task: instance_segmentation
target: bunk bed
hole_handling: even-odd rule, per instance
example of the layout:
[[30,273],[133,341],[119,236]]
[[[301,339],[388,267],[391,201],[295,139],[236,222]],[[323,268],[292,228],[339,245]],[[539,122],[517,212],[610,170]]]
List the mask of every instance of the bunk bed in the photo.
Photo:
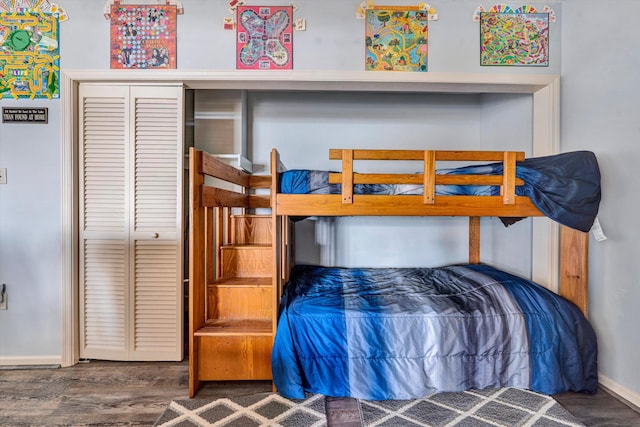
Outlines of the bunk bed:
[[[597,389],[597,346],[595,335],[584,314],[587,309],[587,233],[596,216],[600,199],[600,175],[594,154],[582,151],[527,160],[521,152],[447,151],[331,149],[329,157],[342,163],[340,172],[298,170],[286,171],[275,149],[271,154],[272,187],[271,204],[276,233],[284,237],[276,242],[274,281],[281,305],[271,361],[276,389],[287,398],[303,398],[306,392],[375,400],[414,398],[441,391],[459,391],[472,388],[513,386],[550,394],[570,390],[592,393]],[[311,216],[460,216],[469,217],[469,263],[430,268],[346,268],[290,264],[289,232],[290,219]],[[480,218],[484,216],[500,217],[506,225],[525,217],[547,216],[561,224],[561,297],[534,283],[480,262]],[[418,173],[356,173],[354,160],[418,160],[423,166]],[[435,167],[447,161],[472,163],[468,166],[445,168]]]
[[[254,176],[220,163],[214,156],[191,148],[190,157],[189,275],[190,396],[195,396],[202,380],[273,379],[274,387],[287,398],[303,398],[307,392],[372,399],[399,399],[423,396],[436,391],[452,391],[493,386],[514,386],[550,393],[568,390],[594,392],[597,385],[597,347],[593,331],[586,319],[588,230],[594,219],[600,199],[600,177],[594,153],[580,152],[528,160],[520,152],[474,151],[330,149],[329,158],[341,162],[340,172],[286,170],[276,149],[271,152],[271,176]],[[311,216],[456,216],[469,218],[469,263],[438,268],[366,269],[295,265],[294,246],[295,220]],[[549,217],[561,223],[560,294],[480,262],[480,217],[500,217],[506,225],[525,217]],[[237,295],[223,272],[225,262],[222,249],[234,234],[233,209],[244,214],[260,208],[270,208],[268,250],[270,261],[268,293],[264,281],[244,285]],[[359,173],[354,170],[354,161],[414,161],[422,165],[416,173]],[[454,168],[439,167],[453,161]],[[259,298],[253,289],[263,287]]]

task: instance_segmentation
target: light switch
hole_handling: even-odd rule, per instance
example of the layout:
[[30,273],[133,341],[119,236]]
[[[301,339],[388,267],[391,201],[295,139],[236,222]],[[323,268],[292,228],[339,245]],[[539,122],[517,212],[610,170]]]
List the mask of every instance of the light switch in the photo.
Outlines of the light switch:
[[7,183],[7,179],[6,175],[7,171],[6,168],[0,168],[0,184],[5,184]]

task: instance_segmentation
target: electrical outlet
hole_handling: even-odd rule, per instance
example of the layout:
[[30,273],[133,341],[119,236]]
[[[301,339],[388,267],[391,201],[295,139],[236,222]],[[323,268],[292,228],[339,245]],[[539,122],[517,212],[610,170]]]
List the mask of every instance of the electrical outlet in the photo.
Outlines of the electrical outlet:
[[7,178],[6,173],[7,175],[7,169],[5,168],[0,168],[0,184],[6,184],[7,182]]

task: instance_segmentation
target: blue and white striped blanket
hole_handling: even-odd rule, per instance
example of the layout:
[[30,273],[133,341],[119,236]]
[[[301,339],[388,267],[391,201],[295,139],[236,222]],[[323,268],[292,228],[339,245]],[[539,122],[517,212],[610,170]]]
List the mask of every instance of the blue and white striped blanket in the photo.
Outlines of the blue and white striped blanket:
[[551,394],[570,390],[594,393],[597,387],[597,346],[594,331],[576,306],[537,284],[485,265],[455,265],[439,268],[407,268],[351,269],[332,267],[296,266],[285,289],[272,356],[274,382],[279,392],[287,398],[304,398],[305,392],[373,400],[418,398],[436,392],[511,386]]

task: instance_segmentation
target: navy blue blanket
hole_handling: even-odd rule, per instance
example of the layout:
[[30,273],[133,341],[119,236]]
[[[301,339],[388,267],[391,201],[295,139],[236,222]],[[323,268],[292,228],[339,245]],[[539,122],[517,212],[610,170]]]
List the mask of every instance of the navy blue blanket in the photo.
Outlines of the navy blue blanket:
[[[601,196],[599,167],[594,153],[587,151],[576,151],[556,155],[526,159],[516,165],[516,176],[524,180],[524,185],[516,187],[516,195],[529,197],[534,205],[545,215],[561,224],[585,232],[589,231],[597,215]],[[308,170],[295,169],[284,172],[280,175],[279,192],[289,194],[337,194],[341,192],[341,185],[328,183],[328,171]],[[355,184],[354,194],[422,194],[422,185],[364,184]],[[437,185],[436,195],[499,195],[501,189],[497,186],[479,186]],[[437,170],[437,174],[468,174],[501,175],[503,170],[502,162],[483,165]]]
[[456,265],[439,268],[351,269],[330,267],[296,266],[285,289],[272,356],[273,378],[278,390],[284,397],[302,399],[306,392],[334,396],[348,396],[371,400],[406,399],[422,397],[435,392],[450,392],[491,387],[516,387],[552,394],[570,390],[591,393],[597,390],[597,345],[593,329],[575,305],[534,283],[485,265]]

